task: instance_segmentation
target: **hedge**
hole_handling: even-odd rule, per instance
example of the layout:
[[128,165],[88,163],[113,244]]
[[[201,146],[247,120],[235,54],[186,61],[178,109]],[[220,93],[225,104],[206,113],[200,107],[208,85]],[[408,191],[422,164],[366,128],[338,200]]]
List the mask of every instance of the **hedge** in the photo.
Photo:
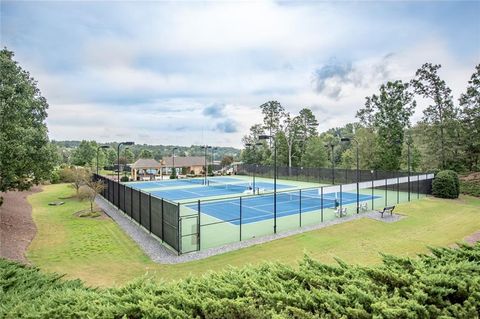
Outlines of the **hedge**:
[[460,181],[460,190],[462,194],[464,194],[473,196],[480,197],[480,181]]
[[0,317],[11,318],[220,318],[377,318],[477,318],[480,311],[480,243],[472,246],[462,244],[457,248],[431,248],[431,253],[413,258],[383,256],[383,263],[378,266],[365,266],[349,265],[339,261],[338,265],[326,265],[305,256],[297,267],[274,263],[252,266],[209,274],[202,277],[193,277],[173,283],[155,282],[145,279],[140,279],[121,288],[99,289],[86,287],[80,281],[62,280],[60,275],[42,273],[39,269],[0,259]]
[[444,198],[454,199],[459,197],[460,191],[460,184],[458,175],[454,171],[448,170],[444,170],[437,173],[433,181],[432,186],[432,194],[437,197]]

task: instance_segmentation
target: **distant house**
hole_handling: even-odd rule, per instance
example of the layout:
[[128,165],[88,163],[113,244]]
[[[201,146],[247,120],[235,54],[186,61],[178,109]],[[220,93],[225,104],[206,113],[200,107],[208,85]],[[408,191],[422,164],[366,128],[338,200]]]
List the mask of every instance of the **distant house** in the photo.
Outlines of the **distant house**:
[[153,180],[157,177],[162,175],[162,164],[154,159],[138,159],[135,163],[131,164],[131,176],[134,181],[139,180]]
[[[188,173],[191,173],[193,170],[193,174],[198,175],[202,174],[205,164],[205,156],[188,156],[186,157],[175,157],[175,160],[171,157],[163,157],[162,161],[162,165],[166,168],[167,172],[171,172],[174,165],[177,171],[177,172],[181,173],[181,169],[185,167]],[[209,162],[207,162],[207,165],[212,164]]]

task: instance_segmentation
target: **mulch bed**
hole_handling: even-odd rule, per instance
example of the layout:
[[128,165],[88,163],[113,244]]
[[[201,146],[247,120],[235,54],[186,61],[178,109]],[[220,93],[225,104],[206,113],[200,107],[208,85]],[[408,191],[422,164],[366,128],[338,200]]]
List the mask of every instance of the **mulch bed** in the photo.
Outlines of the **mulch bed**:
[[31,190],[22,192],[14,191],[0,194],[4,199],[3,205],[0,208],[0,257],[15,260],[24,263],[29,263],[25,256],[26,250],[36,233],[36,228],[31,215],[32,208],[28,202],[27,197],[32,194],[42,191],[41,186],[34,186]]

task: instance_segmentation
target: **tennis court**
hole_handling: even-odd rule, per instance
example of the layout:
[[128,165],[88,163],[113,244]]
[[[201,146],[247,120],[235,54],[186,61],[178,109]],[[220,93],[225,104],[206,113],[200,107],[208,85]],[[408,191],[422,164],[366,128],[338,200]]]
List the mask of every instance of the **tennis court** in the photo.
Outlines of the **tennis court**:
[[[200,209],[202,214],[206,214],[223,221],[228,222],[234,225],[253,223],[274,218],[274,194],[242,198],[241,203],[239,199],[235,199],[207,202],[203,202]],[[323,195],[323,201],[317,189],[313,189],[300,192],[286,192],[277,194],[277,218],[298,214],[300,211],[305,213],[319,210],[328,208],[333,209],[337,204],[347,205],[356,203],[358,194],[345,192],[339,193],[327,193]],[[381,197],[362,194],[359,194],[359,202],[369,201]],[[191,203],[188,207],[198,212],[198,205]],[[241,215],[241,220],[238,219]]]
[[[151,191],[150,193],[155,196],[169,200],[175,201],[208,197],[231,195],[244,193],[248,191],[252,191],[253,187],[251,183],[242,181],[239,183],[232,183],[230,179],[227,183],[220,183],[216,181],[210,180],[207,186],[202,185],[186,188],[180,188],[170,189]],[[274,186],[273,183],[261,182],[257,182],[255,185],[255,189],[262,189],[266,191],[272,191]],[[277,190],[292,188],[292,186],[290,185],[277,184]]]

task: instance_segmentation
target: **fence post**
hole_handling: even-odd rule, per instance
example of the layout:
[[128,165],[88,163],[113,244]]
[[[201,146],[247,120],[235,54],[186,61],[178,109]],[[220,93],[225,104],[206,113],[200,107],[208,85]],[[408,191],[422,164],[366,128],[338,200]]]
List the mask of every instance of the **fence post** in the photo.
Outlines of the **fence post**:
[[388,185],[387,183],[388,179],[385,179],[385,206],[388,206],[388,188],[387,190]]
[[299,189],[299,227],[302,227],[302,191],[303,190]]
[[420,179],[419,181],[420,175],[417,174],[417,199],[419,199],[420,183]]
[[400,186],[399,183],[400,185],[399,181],[399,177],[397,177],[397,204],[399,204],[399,188]]
[[[343,204],[343,201],[342,196],[343,198],[342,189],[342,184],[340,184],[340,212],[341,212]],[[341,214],[340,215],[341,217]]]
[[374,195],[375,197],[374,192],[374,184],[373,173],[372,175],[372,179],[371,183],[372,185],[371,190],[372,188],[371,194],[372,192],[372,200],[371,198],[372,204],[372,210],[374,210]]
[[140,189],[138,192],[139,196],[138,194],[139,200],[139,224],[142,225],[142,218],[141,209],[142,205],[141,204],[142,198],[141,194],[142,192]]
[[126,212],[126,206],[125,208],[126,201],[126,197],[125,199],[126,195],[126,190],[127,186],[125,185],[124,185],[123,200],[123,208]]
[[197,251],[200,251],[201,247],[201,239],[200,235],[201,227],[201,200],[198,200],[198,209],[197,226]]
[[181,234],[182,232],[181,227],[180,208],[180,203],[178,203],[177,206],[177,229],[176,233],[177,237],[177,241],[178,255],[181,255],[181,250],[182,252],[181,245]]
[[324,211],[324,195],[323,197],[324,192],[323,185],[321,188],[321,222],[323,222],[324,218],[323,209]]
[[152,231],[150,230],[152,229],[151,214],[152,209],[151,204],[151,193],[149,193],[149,229],[150,235]]
[[161,224],[162,228],[161,233],[161,239],[163,244],[164,240],[164,201],[162,197],[161,202],[161,212],[162,210],[161,219]]
[[240,227],[239,229],[239,233],[240,241],[242,241],[242,198],[240,195],[239,201],[240,205],[239,218],[239,224],[240,222],[239,227]]
[[130,212],[130,216],[128,217],[132,218],[133,212],[133,188],[130,188],[130,205],[131,207]]

